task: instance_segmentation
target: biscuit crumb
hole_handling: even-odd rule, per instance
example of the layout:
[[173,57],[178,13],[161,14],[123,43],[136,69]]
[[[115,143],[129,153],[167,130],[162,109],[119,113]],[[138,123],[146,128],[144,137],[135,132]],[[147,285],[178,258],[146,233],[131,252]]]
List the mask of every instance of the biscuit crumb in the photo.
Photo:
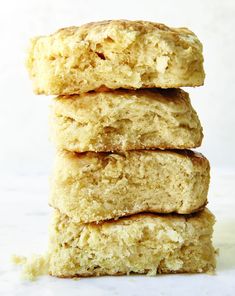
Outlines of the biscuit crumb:
[[33,281],[37,279],[37,277],[43,275],[47,275],[49,270],[49,258],[48,254],[40,255],[35,254],[28,257],[23,256],[13,255],[11,259],[14,264],[17,265],[22,265],[22,268],[23,266],[21,277],[22,275],[22,279]]

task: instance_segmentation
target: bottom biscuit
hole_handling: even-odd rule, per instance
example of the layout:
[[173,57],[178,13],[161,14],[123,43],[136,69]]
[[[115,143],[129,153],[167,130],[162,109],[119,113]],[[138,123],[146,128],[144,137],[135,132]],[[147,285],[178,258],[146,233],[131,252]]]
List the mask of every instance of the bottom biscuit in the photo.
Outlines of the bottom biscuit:
[[50,238],[50,254],[49,273],[54,276],[62,277],[93,276],[127,274],[133,273],[153,275],[160,273],[190,273],[213,272],[215,268],[215,251],[212,245],[211,237],[213,232],[214,216],[206,209],[198,213],[190,215],[160,215],[144,213],[131,216],[114,221],[107,221],[100,224],[79,224],[74,222],[68,217],[55,211],[54,219],[52,224]]

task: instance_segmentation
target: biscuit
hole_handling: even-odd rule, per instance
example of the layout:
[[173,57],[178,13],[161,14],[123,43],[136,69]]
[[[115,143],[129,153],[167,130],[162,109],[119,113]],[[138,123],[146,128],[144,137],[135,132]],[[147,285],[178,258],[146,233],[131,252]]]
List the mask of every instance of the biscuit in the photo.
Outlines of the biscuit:
[[52,139],[59,148],[77,152],[96,151],[96,152],[117,151],[158,148],[165,149],[180,149],[197,147],[201,145],[203,136],[201,124],[195,111],[191,105],[188,94],[182,90],[178,89],[170,89],[166,90],[156,89],[150,90],[139,90],[133,91],[127,90],[123,90],[108,92],[96,92],[70,96],[61,96],[55,99],[52,108],[51,131]]
[[170,28],[162,24],[143,21],[113,20],[91,23],[78,27],[64,28],[49,36],[42,36],[32,39],[27,59],[27,67],[33,82],[34,90],[37,94],[51,94],[55,95],[70,94],[78,94],[97,89],[103,86],[112,89],[124,88],[128,89],[151,88],[155,87],[166,88],[176,88],[184,86],[201,86],[204,82],[202,46],[195,34],[186,28]]
[[49,273],[54,276],[61,277],[93,276],[131,274],[132,273],[152,275],[159,273],[196,273],[207,272],[212,273],[215,268],[215,251],[212,245],[211,239],[213,231],[214,217],[207,209],[203,211],[190,216],[175,215],[138,214],[130,217],[122,218],[116,221],[107,221],[101,224],[80,224],[65,216],[56,211],[52,225],[51,225],[49,250],[50,254]]
[[174,212],[182,214],[187,214],[198,210],[205,206],[207,199],[207,195],[209,183],[209,161],[200,154],[189,151],[163,151],[159,150],[151,151],[143,150],[137,151],[126,152],[122,154],[106,153],[97,153],[93,152],[85,153],[59,152],[57,156],[54,171],[51,182],[51,191],[49,203],[53,207],[72,218],[77,222],[97,222],[108,219],[113,219],[124,216],[142,212],[148,212],[169,213]]

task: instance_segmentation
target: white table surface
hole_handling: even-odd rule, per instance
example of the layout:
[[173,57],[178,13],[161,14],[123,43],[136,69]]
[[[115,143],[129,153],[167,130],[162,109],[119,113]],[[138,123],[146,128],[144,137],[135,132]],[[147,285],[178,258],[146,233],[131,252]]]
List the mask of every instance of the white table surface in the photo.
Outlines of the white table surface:
[[0,176],[0,296],[17,296],[39,295],[48,296],[57,295],[79,296],[120,295],[136,296],[141,295],[195,295],[199,296],[206,295],[235,295],[235,179],[235,170],[213,169],[209,196],[209,208],[216,214],[217,222],[215,226],[214,241],[215,246],[221,250],[218,259],[217,274],[213,276],[204,274],[196,275],[159,275],[155,277],[137,276],[129,276],[90,278],[77,280],[69,279],[59,279],[48,276],[44,276],[33,282],[24,281],[20,277],[20,267],[12,265],[10,260],[11,254],[24,255],[28,256],[33,253],[41,254],[46,250],[47,242],[47,230],[51,209],[47,206],[48,190],[48,177],[43,175],[29,176]]

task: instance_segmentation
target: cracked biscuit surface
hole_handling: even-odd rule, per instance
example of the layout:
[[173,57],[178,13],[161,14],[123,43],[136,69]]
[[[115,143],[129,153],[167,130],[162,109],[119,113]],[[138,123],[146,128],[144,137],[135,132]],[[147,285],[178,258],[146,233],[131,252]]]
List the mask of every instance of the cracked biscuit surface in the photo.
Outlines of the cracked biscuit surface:
[[59,209],[62,213],[67,215],[77,222],[98,222],[103,220],[116,218],[146,211],[147,212],[169,213],[174,212],[182,214],[188,214],[203,208],[207,202],[207,195],[209,183],[209,163],[207,159],[200,154],[188,150],[168,151],[157,150],[153,151],[142,150],[140,151],[132,151],[121,154],[113,153],[97,153],[93,152],[85,153],[75,153],[64,151],[57,153],[56,161],[54,171],[51,182],[51,191],[49,203],[53,207]]
[[190,216],[173,215],[138,214],[130,217],[122,218],[116,221],[107,221],[100,224],[83,224],[75,223],[73,220],[57,211],[55,212],[50,234],[50,256],[49,271],[51,275],[61,277],[115,275],[135,273],[153,275],[160,273],[183,273],[181,272],[194,273],[207,272],[212,273],[215,268],[215,251],[212,245],[211,239],[213,230],[214,216],[206,209]]
[[149,90],[138,90],[134,91],[126,90],[87,93],[82,95],[64,96],[57,97],[52,104],[51,127],[51,131],[52,139],[55,143],[57,147],[71,151],[80,152],[93,151],[98,152],[161,148],[162,149],[180,149],[197,147],[201,145],[203,136],[201,124],[195,111],[191,105],[189,97],[187,93],[179,89],[169,89],[167,90],[155,89]]
[[155,87],[166,88],[176,88],[184,86],[201,86],[204,82],[202,46],[195,34],[186,28],[170,28],[162,24],[144,21],[112,20],[86,24],[79,27],[70,27],[62,29],[51,35],[35,37],[31,42],[27,59],[27,67],[33,82],[34,91],[39,94],[51,94],[55,95],[68,94],[78,94],[97,89],[103,86],[112,89],[124,88],[128,89],[151,88]]

